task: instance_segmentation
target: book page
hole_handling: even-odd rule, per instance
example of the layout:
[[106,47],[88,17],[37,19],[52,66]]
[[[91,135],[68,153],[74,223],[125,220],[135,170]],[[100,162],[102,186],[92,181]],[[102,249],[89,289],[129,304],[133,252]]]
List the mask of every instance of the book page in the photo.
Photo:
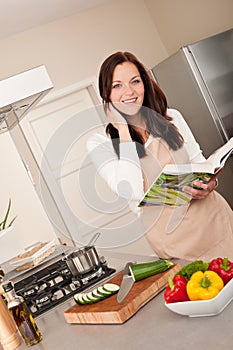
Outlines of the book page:
[[231,138],[228,142],[218,149],[210,156],[209,156],[207,160],[199,163],[181,164],[167,164],[163,170],[164,173],[169,174],[182,174],[195,173],[200,172],[213,174],[217,172],[219,169],[223,167],[226,161],[229,157],[231,154],[233,150],[233,138]]

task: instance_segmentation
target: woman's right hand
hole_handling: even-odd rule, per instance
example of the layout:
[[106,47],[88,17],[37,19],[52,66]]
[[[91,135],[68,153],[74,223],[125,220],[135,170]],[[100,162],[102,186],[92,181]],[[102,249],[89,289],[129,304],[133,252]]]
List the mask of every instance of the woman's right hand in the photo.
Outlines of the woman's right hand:
[[118,130],[119,134],[120,142],[132,141],[129,131],[127,122],[125,119],[117,110],[112,104],[113,103],[108,103],[105,109],[106,114],[109,122]]
[[123,125],[123,126],[127,126],[127,122],[123,116],[117,110],[113,105],[112,103],[108,103],[106,106],[105,111],[108,119],[111,124],[117,129]]

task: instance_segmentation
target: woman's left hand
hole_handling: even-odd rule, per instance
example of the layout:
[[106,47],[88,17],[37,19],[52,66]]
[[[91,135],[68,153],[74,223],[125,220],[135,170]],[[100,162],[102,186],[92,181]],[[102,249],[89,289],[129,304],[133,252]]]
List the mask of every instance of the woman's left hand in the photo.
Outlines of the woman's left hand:
[[208,183],[204,183],[200,181],[196,181],[195,180],[194,185],[199,187],[202,189],[191,188],[193,187],[185,186],[183,189],[183,191],[188,194],[191,195],[192,199],[202,199],[206,198],[209,194],[210,193],[216,188],[217,184],[217,177],[213,177]]

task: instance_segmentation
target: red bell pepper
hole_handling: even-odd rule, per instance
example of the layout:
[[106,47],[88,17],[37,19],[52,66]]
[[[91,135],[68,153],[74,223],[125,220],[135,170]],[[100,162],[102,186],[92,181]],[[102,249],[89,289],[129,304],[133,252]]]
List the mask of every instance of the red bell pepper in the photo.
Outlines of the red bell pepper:
[[168,285],[164,293],[164,298],[167,303],[172,303],[177,302],[188,301],[189,299],[186,289],[187,280],[183,276],[179,275],[175,275],[172,280],[171,276],[169,276],[168,281]]
[[225,286],[233,277],[233,262],[232,262],[226,257],[222,258],[217,258],[212,260],[209,265],[208,270],[211,270],[217,273],[222,279]]

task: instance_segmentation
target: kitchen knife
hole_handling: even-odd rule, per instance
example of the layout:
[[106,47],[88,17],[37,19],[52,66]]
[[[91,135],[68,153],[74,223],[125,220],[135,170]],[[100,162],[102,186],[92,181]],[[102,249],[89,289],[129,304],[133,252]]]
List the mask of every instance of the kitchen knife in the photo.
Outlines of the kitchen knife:
[[134,283],[141,280],[156,274],[161,273],[167,271],[170,267],[174,265],[174,263],[168,260],[164,259],[156,259],[156,260],[149,262],[136,264],[131,262],[127,263],[124,269],[122,282],[117,296],[117,301],[120,303],[127,295],[131,289]]
[[131,289],[134,283],[134,280],[130,272],[129,266],[133,264],[134,263],[130,262],[126,264],[126,265],[123,272],[123,278],[121,283],[120,288],[117,295],[117,300],[120,304],[127,295]]

